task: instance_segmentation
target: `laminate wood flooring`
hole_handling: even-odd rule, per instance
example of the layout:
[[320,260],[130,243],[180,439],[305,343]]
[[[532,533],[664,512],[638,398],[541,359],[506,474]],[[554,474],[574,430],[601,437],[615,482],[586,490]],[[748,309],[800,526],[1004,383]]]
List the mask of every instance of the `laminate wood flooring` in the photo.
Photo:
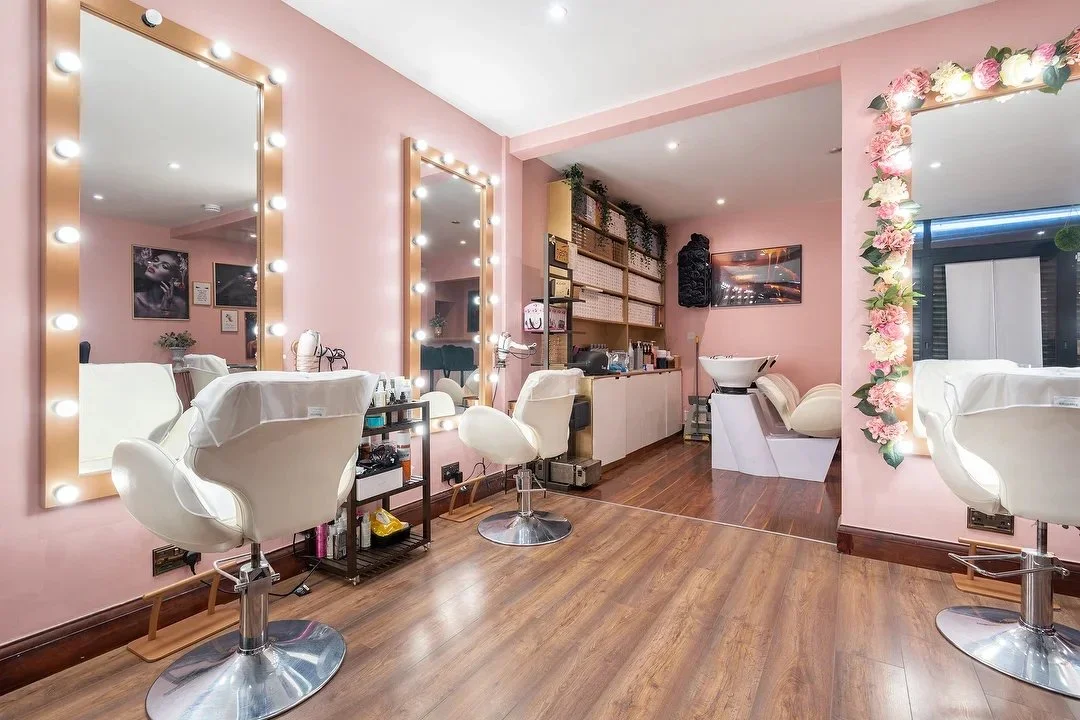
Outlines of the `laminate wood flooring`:
[[[1080,719],[1080,705],[976,666],[936,633],[934,614],[947,605],[980,602],[956,590],[943,574],[841,555],[827,544],[551,493],[537,505],[571,517],[575,531],[566,541],[534,549],[493,545],[476,534],[476,522],[461,524],[435,520],[433,548],[405,565],[357,587],[316,573],[311,595],[274,601],[270,618],[313,618],[339,628],[349,644],[344,666],[324,690],[283,717],[293,720],[356,718],[506,720],[702,720],[750,718],[772,720]],[[168,661],[148,665],[121,648],[0,698],[0,719],[131,720],[143,717],[144,694]],[[1077,627],[1080,601],[1062,596],[1062,618]],[[507,497],[497,509],[512,507]]]
[[681,437],[667,440],[633,455],[614,468],[605,470],[600,483],[587,490],[568,490],[573,494],[620,504],[770,531],[832,543],[836,543],[836,533],[840,512],[840,465],[838,456],[833,462],[825,482],[820,483],[781,477],[769,478],[711,469],[711,444],[683,441]]

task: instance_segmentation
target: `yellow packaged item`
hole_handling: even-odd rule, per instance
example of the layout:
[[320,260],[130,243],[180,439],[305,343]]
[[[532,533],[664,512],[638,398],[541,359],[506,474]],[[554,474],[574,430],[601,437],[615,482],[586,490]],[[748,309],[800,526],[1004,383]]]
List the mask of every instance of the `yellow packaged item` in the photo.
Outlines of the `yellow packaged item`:
[[371,527],[372,534],[382,537],[386,537],[402,530],[408,526],[395,517],[388,511],[384,509],[380,509],[372,514]]

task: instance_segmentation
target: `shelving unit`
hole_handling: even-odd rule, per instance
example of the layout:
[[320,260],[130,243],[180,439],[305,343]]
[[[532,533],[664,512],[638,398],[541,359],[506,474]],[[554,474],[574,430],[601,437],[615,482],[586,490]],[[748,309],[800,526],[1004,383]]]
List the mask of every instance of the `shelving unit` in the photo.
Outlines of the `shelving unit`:
[[[582,306],[572,305],[568,320],[569,335],[574,339],[572,345],[603,344],[614,350],[625,350],[631,340],[643,340],[665,346],[665,290],[661,259],[638,248],[630,248],[625,237],[605,230],[583,213],[598,212],[600,199],[586,188],[582,191],[587,199],[585,210],[574,208],[571,187],[565,180],[548,184],[548,235],[571,246],[570,272],[577,277],[573,284],[573,293],[583,295],[582,299],[597,304],[595,309],[585,310]],[[631,274],[659,285],[658,300],[631,293]],[[615,207],[610,207],[611,214],[617,217],[612,229],[634,224]],[[607,278],[608,282],[594,284],[581,276],[595,272]],[[618,270],[619,278],[608,277],[601,267],[588,265],[590,261]],[[653,324],[638,322],[630,318],[654,315],[657,321]],[[592,239],[605,243],[603,252],[587,247]],[[636,289],[650,292],[654,287],[635,279]],[[601,297],[615,298],[615,302]],[[652,311],[640,306],[651,306]],[[551,298],[552,305],[559,300]]]
[[[363,437],[379,437],[386,443],[391,433],[422,428],[422,457],[420,461],[421,474],[406,478],[401,487],[365,498],[358,498],[355,478],[346,503],[346,555],[344,559],[318,558],[315,554],[315,542],[313,538],[308,541],[306,558],[310,565],[320,562],[320,569],[342,577],[356,585],[363,579],[377,574],[401,561],[413,550],[430,545],[432,518],[430,480],[430,413],[428,402],[413,402],[369,409],[364,417],[383,417],[386,423],[380,428],[364,428]],[[389,511],[391,497],[417,488],[422,488],[423,521],[420,532],[414,527],[407,539],[386,547],[358,548],[356,514],[360,506],[374,502],[381,502],[383,508]],[[370,473],[365,473],[362,477],[369,478],[402,467],[398,465]],[[421,419],[410,418],[414,410],[421,410]],[[416,458],[411,458],[411,471],[417,467]]]

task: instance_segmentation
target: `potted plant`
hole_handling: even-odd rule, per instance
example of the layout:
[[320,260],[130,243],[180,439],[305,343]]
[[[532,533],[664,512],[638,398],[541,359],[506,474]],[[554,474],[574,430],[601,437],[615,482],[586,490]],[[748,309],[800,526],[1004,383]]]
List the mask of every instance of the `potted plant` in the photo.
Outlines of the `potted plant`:
[[579,216],[584,216],[586,213],[586,197],[583,190],[585,185],[584,178],[584,171],[579,163],[575,163],[564,169],[563,174],[564,178],[568,183],[571,189],[572,207],[572,213]]
[[430,319],[430,324],[433,329],[433,333],[435,337],[441,337],[444,329],[447,323],[447,319],[443,315],[437,314]]
[[171,351],[174,364],[181,365],[183,361],[184,356],[190,348],[196,344],[196,341],[187,330],[180,332],[167,332],[161,335],[155,343],[158,347]]

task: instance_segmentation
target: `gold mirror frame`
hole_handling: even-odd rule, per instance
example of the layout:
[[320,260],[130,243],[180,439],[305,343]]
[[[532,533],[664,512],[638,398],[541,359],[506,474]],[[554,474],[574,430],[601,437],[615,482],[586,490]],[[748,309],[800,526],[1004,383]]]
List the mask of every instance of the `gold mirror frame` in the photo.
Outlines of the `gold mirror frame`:
[[[79,141],[81,73],[62,73],[54,63],[59,52],[80,53],[80,12],[84,10],[182,54],[204,62],[258,88],[260,96],[259,119],[257,249],[260,267],[258,369],[280,371],[283,367],[283,277],[268,270],[268,263],[283,258],[283,211],[270,208],[269,199],[283,195],[283,149],[271,147],[265,138],[282,129],[282,87],[270,81],[271,69],[235,52],[225,59],[216,59],[210,51],[213,41],[167,19],[152,28],[142,20],[147,9],[127,0],[43,0],[41,29],[42,105],[41,162],[42,324],[42,461],[41,504],[46,508],[116,495],[109,472],[79,475],[79,416],[61,417],[52,409],[56,401],[79,398],[78,348],[80,339],[77,330],[59,330],[51,322],[61,313],[79,314],[79,243],[63,244],[53,237],[59,227],[80,227],[80,158],[62,159],[53,152],[54,143],[63,138]],[[65,485],[77,488],[76,498],[64,504],[56,498],[55,489]],[[276,324],[279,336],[268,331]]]
[[[911,111],[912,117],[929,111],[1031,91],[1037,91],[1046,84],[1040,79],[1035,79],[1023,85],[1011,87],[997,87],[987,90],[972,88],[961,98],[947,98],[932,92],[928,94],[922,106]],[[924,456],[929,456],[930,452],[927,438],[917,436],[914,432],[915,392],[913,331],[906,335],[906,356],[911,364],[910,384],[912,389],[910,401],[897,411],[897,419],[907,423],[912,450],[904,454]],[[904,176],[910,195],[914,200],[913,170],[909,170]],[[910,277],[912,272],[915,252],[914,248],[908,255],[905,266]],[[1080,73],[1074,71],[1065,84],[1080,80]],[[909,304],[905,306],[910,318],[914,319],[913,306]],[[914,133],[910,144],[914,144]],[[912,282],[913,290],[918,290]]]
[[[422,247],[413,240],[422,233],[422,200],[414,193],[421,185],[421,164],[425,162],[480,187],[481,219],[480,258],[480,296],[482,300],[480,316],[478,371],[480,375],[480,404],[491,405],[493,394],[488,377],[493,369],[492,344],[488,338],[494,327],[494,304],[490,301],[494,290],[494,226],[494,177],[479,172],[469,173],[469,164],[459,161],[443,162],[445,153],[429,146],[425,141],[407,137],[403,141],[404,172],[403,205],[404,211],[402,244],[404,309],[402,326],[404,373],[421,393],[429,391],[426,378],[422,373],[420,358],[422,342],[415,339],[412,333],[421,328],[422,315],[421,295],[412,288],[421,280],[421,261]],[[435,432],[440,429],[433,427],[430,431]]]

